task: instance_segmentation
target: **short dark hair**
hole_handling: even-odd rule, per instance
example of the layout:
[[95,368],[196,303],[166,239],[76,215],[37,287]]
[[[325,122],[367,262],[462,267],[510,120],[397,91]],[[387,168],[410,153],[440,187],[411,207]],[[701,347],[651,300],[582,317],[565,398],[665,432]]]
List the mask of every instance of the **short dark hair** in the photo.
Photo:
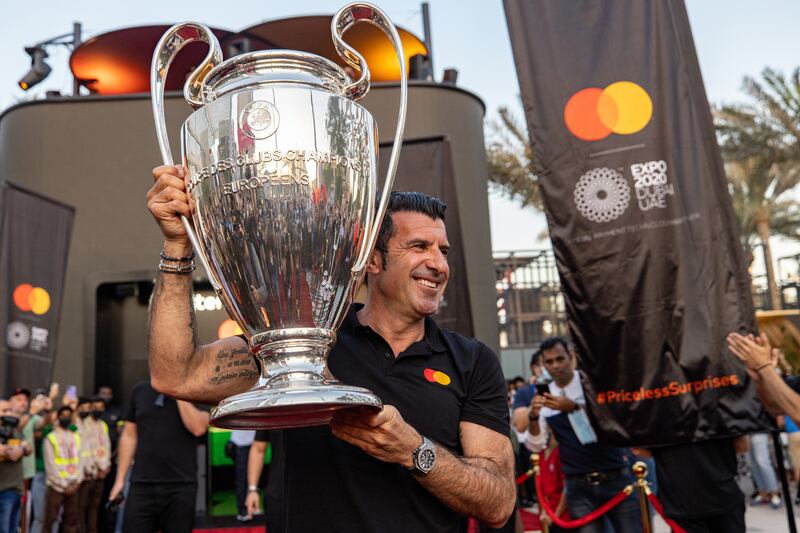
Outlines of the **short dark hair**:
[[60,416],[62,412],[68,411],[70,415],[73,413],[73,410],[70,406],[66,405],[62,405],[57,411],[57,416]]
[[435,220],[445,220],[446,204],[438,198],[420,192],[394,191],[390,196],[386,212],[382,221],[376,242],[375,247],[381,254],[384,265],[386,268],[386,254],[388,250],[388,242],[396,230],[391,216],[396,212],[414,212],[424,214]]
[[539,347],[538,352],[542,353],[546,350],[551,350],[556,346],[560,344],[569,354],[569,347],[567,342],[564,338],[557,336],[553,336],[547,338],[543,340]]
[[541,363],[541,356],[542,354],[541,349],[536,349],[532,354],[530,360],[529,366],[540,365]]

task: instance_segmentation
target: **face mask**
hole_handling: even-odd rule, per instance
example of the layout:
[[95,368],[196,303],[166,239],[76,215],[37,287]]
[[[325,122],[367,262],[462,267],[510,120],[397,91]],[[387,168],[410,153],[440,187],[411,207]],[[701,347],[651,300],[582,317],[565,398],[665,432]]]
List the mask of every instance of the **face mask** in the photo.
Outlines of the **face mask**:
[[79,412],[79,417],[83,420],[84,420],[92,413],[88,412]]
[[102,415],[103,411],[97,410],[93,410],[91,413],[93,419],[96,420],[100,419]]
[[71,423],[71,418],[59,418],[58,422],[59,422],[60,427],[64,429],[68,429]]
[[11,428],[16,428],[19,423],[19,418],[15,416],[6,415],[1,417],[2,422],[4,426]]

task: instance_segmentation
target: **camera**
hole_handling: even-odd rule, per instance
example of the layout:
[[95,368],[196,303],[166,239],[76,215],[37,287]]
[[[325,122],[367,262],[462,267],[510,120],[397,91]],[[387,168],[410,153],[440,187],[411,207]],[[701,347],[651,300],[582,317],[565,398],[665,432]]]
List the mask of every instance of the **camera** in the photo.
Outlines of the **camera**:
[[15,433],[19,422],[18,418],[14,416],[0,416],[0,444],[6,444],[11,439],[15,437]]

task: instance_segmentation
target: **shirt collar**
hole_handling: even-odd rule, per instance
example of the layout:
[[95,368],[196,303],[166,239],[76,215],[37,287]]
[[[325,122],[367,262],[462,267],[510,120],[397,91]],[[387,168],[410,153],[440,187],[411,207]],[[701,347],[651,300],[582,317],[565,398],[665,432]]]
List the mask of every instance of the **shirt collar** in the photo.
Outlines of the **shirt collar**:
[[[424,317],[425,333],[423,339],[411,344],[402,355],[428,355],[434,352],[444,352],[446,349],[442,342],[442,338],[441,331],[435,321],[430,316]],[[365,332],[369,331],[378,334],[370,326],[361,324],[358,319],[357,314],[365,305],[357,302],[350,306],[343,325],[354,333],[359,332]]]
[[565,396],[574,402],[584,404],[585,402],[584,393],[580,379],[579,372],[575,370],[571,381],[563,388],[559,387],[553,380],[549,387],[551,393],[556,396]]

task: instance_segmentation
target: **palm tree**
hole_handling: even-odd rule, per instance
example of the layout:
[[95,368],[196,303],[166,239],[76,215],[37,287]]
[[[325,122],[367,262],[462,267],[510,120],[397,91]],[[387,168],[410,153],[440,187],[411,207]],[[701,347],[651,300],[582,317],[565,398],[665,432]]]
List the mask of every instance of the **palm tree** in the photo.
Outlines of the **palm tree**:
[[800,203],[787,195],[800,181],[800,68],[795,69],[790,80],[768,67],[762,73],[762,82],[745,76],[743,90],[754,100],[750,105],[720,106],[715,112],[717,133],[729,183],[734,208],[741,227],[743,244],[750,257],[757,240],[762,247],[770,299],[773,308],[780,308],[781,304],[773,267],[772,254],[769,239],[771,235],[779,235],[793,239],[800,239]]
[[486,150],[490,187],[496,191],[518,201],[522,207],[532,207],[538,210],[542,209],[542,202],[538,184],[539,167],[534,163],[532,143],[529,139],[526,127],[520,123],[507,107],[502,107],[498,109],[499,120],[490,124],[493,139],[489,144]]

